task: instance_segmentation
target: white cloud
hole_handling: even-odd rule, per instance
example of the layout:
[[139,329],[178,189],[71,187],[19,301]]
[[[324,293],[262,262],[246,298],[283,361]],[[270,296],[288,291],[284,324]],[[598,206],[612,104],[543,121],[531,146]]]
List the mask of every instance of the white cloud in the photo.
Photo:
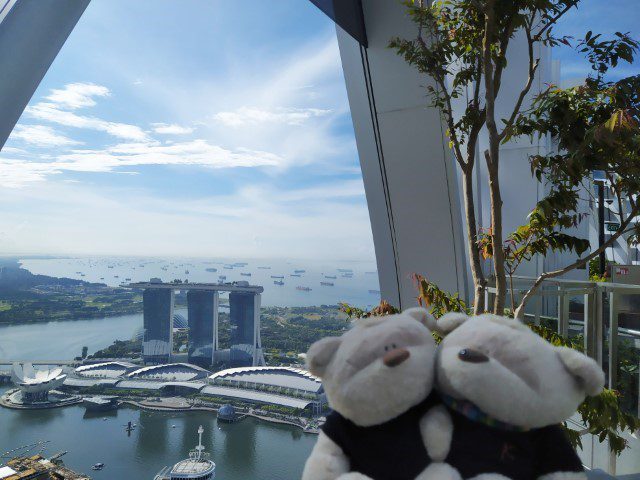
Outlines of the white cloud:
[[175,143],[168,145],[157,143],[138,143],[120,144],[101,150],[82,149],[59,155],[51,162],[0,159],[0,186],[15,188],[25,186],[31,183],[45,180],[48,176],[67,171],[101,173],[111,172],[133,174],[138,173],[118,170],[124,167],[132,167],[144,165],[172,165],[195,166],[218,169],[223,168],[252,167],[273,167],[281,165],[284,161],[278,156],[268,152],[256,151],[239,148],[235,150],[230,150],[211,144],[204,140],[194,140],[189,142]]
[[[50,147],[56,147],[76,145],[82,144],[81,143],[58,133],[51,127],[40,125],[17,125],[11,134],[11,138],[18,139],[37,146]],[[8,149],[5,149],[5,153],[11,153],[6,151]]]
[[0,159],[0,187],[13,189],[20,188],[32,183],[45,181],[51,175],[62,173],[53,164],[42,162],[31,162],[23,160],[9,159]]
[[94,106],[96,103],[93,97],[102,97],[109,96],[110,92],[107,87],[90,83],[71,83],[66,85],[61,89],[52,89],[50,94],[46,98],[55,104],[71,109],[75,109]]
[[257,151],[241,148],[230,150],[200,139],[190,141],[174,143],[168,145],[164,144],[137,143],[119,144],[111,147],[106,150],[97,152],[77,150],[71,154],[58,157],[61,161],[60,165],[67,165],[63,162],[84,162],[88,160],[91,164],[91,158],[102,158],[104,163],[115,167],[124,166],[147,165],[194,165],[217,168],[279,166],[283,161],[279,156],[268,152]]
[[180,135],[189,134],[193,132],[193,128],[189,127],[182,126],[177,124],[152,123],[155,132],[159,134]]
[[5,146],[2,148],[1,153],[5,154],[24,155],[28,153],[26,150],[19,148],[7,146],[5,143]]
[[[210,256],[216,252],[220,255],[251,257],[264,257],[310,258],[359,260],[374,258],[368,217],[363,197],[353,204],[342,201],[340,191],[352,189],[351,182],[334,182],[308,189],[296,190],[296,195],[302,198],[314,197],[316,190],[326,187],[328,195],[305,206],[304,210],[280,198],[280,191],[272,187],[251,186],[229,195],[208,196],[200,199],[148,196],[139,192],[123,197],[121,189],[104,190],[78,184],[45,182],[29,189],[0,189],[0,211],[3,221],[0,231],[0,250],[7,252],[39,252],[81,254],[174,255]],[[18,203],[31,211],[27,223],[19,230],[26,218],[12,207]]]
[[105,132],[113,136],[129,140],[138,141],[146,141],[150,139],[145,132],[139,127],[134,125],[116,122],[112,122],[93,117],[78,115],[72,112],[61,109],[55,103],[39,102],[32,106],[28,106],[24,111],[30,117],[70,127],[85,129],[90,129]]
[[314,108],[277,108],[272,110],[268,110],[257,108],[241,107],[233,111],[218,112],[212,117],[217,121],[227,126],[236,127],[265,123],[290,125],[302,125],[305,121],[315,117],[325,116],[331,113],[330,110]]

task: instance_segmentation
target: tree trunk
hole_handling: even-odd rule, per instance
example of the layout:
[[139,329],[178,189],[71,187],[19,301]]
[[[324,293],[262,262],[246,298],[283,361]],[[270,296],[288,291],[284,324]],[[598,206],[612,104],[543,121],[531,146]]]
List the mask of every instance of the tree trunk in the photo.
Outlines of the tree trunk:
[[499,142],[490,138],[490,147],[491,151],[487,156],[487,163],[489,178],[492,233],[491,234],[494,264],[494,270],[496,285],[496,293],[494,301],[493,310],[494,314],[503,316],[507,290],[505,264],[505,259],[503,247],[503,233],[502,202],[499,180],[499,170],[498,166],[499,158]]
[[474,314],[477,315],[484,312],[486,307],[485,304],[484,290],[486,283],[480,260],[480,253],[477,241],[477,235],[478,231],[475,213],[475,206],[473,196],[473,168],[463,169],[463,191],[467,229],[468,246],[469,258],[474,287]]
[[496,279],[496,292],[493,309],[495,314],[503,315],[506,296],[506,276],[504,263],[502,213],[502,202],[499,183],[499,156],[500,136],[497,130],[495,108],[496,92],[494,83],[496,70],[492,57],[492,48],[494,44],[496,35],[495,0],[487,0],[485,11],[485,32],[483,40],[483,60],[486,114],[486,125],[489,136],[489,151],[485,151],[485,155],[489,177],[490,203],[492,230],[492,243],[494,263],[494,271]]

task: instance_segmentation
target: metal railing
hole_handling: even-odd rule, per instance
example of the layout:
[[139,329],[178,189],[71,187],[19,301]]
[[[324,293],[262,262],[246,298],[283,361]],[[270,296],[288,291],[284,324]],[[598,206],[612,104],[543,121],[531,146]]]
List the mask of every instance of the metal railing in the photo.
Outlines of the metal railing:
[[[640,366],[640,329],[630,328],[620,325],[619,318],[621,313],[640,314],[640,310],[623,312],[620,305],[631,296],[640,296],[640,285],[558,279],[546,279],[529,302],[525,311],[525,320],[540,326],[545,321],[549,326],[555,323],[557,333],[568,338],[572,331],[579,330],[583,336],[585,353],[595,360],[602,367],[606,374],[608,388],[619,390],[620,344],[620,336],[629,339],[637,353],[638,366]],[[519,302],[536,280],[531,277],[513,276],[515,302]],[[609,450],[608,473],[616,474],[617,457]],[[640,417],[640,395],[636,392],[621,392],[634,395],[634,411],[630,412]],[[496,291],[495,287],[490,285],[485,290],[486,305],[491,305]],[[571,310],[571,301],[577,297],[582,298],[581,302],[574,302],[573,306],[578,306],[582,303],[581,312],[576,309]],[[580,313],[583,319],[570,318]],[[555,296],[556,302],[552,301]]]

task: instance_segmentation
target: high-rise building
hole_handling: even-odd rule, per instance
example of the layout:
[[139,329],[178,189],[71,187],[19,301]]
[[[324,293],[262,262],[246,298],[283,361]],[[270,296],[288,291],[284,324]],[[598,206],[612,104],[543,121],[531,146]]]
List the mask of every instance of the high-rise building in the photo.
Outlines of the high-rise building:
[[143,293],[143,316],[144,332],[142,350],[144,363],[166,363],[170,361],[173,347],[173,313],[174,297],[173,290],[169,289],[145,289]]
[[259,333],[260,329],[260,294],[240,292],[233,292],[229,294],[230,314],[231,338],[229,365],[231,367],[240,367],[264,364]]
[[191,290],[187,292],[189,336],[188,345],[188,362],[208,369],[214,362],[214,354],[217,349],[217,339],[218,311],[219,295],[217,291],[195,290]]

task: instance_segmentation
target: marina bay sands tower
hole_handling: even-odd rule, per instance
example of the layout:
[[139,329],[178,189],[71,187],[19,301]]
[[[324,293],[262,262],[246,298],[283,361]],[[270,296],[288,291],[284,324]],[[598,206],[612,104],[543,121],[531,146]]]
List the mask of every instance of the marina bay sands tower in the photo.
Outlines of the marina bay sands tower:
[[[187,291],[189,336],[188,345],[188,362],[207,368],[220,361],[230,367],[256,366],[265,364],[260,337],[260,311],[262,287],[249,285],[245,282],[238,282],[231,284],[210,284],[198,283],[180,284],[164,283],[152,278],[152,282],[132,283],[129,287],[143,290],[144,333],[142,347],[143,362],[153,364],[172,362],[173,342],[174,295],[176,290]],[[230,349],[219,349],[219,291],[229,291],[230,325]]]

